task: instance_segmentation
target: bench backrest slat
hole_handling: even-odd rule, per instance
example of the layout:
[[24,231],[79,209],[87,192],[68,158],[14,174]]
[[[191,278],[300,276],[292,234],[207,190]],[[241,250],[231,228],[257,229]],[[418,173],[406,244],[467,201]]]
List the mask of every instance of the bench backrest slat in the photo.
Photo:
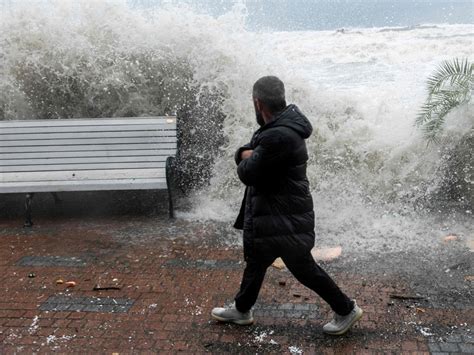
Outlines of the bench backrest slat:
[[[0,152],[3,147],[11,147],[34,146],[51,146],[58,145],[63,146],[95,144],[97,145],[116,144],[121,144],[128,143],[132,144],[139,143],[141,144],[146,143],[153,143],[158,144],[158,137],[154,136],[149,137],[127,138],[89,138],[69,139],[23,140],[14,141],[14,140],[0,141]],[[159,142],[171,143],[176,141],[176,137],[159,137]]]
[[68,139],[75,140],[89,138],[136,138],[176,137],[175,130],[171,130],[151,130],[145,131],[141,130],[127,131],[122,132],[118,131],[94,131],[82,132],[38,133],[24,133],[19,130],[14,134],[6,134],[0,133],[2,142],[11,142],[9,141],[18,142],[44,140]]
[[2,126],[2,130],[1,134],[17,134],[42,133],[51,134],[52,132],[56,133],[81,132],[96,132],[100,130],[104,132],[116,132],[139,131],[148,131],[157,129],[166,131],[167,130],[175,130],[175,124],[162,124],[158,123],[152,125],[148,124],[132,125],[111,125],[113,124],[105,125],[91,125],[89,126],[85,125],[73,126],[69,125],[65,126],[51,126],[42,126],[44,127],[31,126],[11,127],[7,128]]
[[162,149],[167,150],[171,150],[173,153],[169,155],[174,155],[177,147],[176,143],[165,143],[161,144],[157,143],[147,143],[143,144],[101,144],[79,145],[57,146],[34,146],[12,147],[0,147],[0,154],[5,153],[37,152],[59,152],[88,151],[107,152],[119,150],[158,150]]
[[138,125],[157,124],[167,124],[174,125],[176,120],[174,116],[146,117],[139,118],[135,117],[131,118],[98,118],[62,119],[36,120],[23,120],[1,121],[1,126],[5,128],[34,127],[47,127],[82,126],[93,126],[116,125],[134,126]]
[[123,118],[5,121],[0,121],[0,192],[2,192],[1,183],[8,184],[7,192],[15,189],[11,186],[16,182],[21,182],[23,190],[28,182],[32,182],[37,187],[41,181],[50,183],[55,181],[62,182],[73,188],[70,181],[76,181],[79,185],[93,182],[94,186],[106,186],[104,181],[113,180],[116,187],[118,181],[124,180],[124,186],[131,183],[125,181],[146,181],[148,187],[153,178],[162,185],[165,174],[166,158],[176,154],[177,144],[176,117],[151,117],[149,118]]

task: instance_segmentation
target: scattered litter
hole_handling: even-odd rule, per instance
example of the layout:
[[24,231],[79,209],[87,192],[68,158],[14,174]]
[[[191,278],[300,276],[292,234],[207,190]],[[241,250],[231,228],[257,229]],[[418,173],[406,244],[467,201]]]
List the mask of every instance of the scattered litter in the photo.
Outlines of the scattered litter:
[[54,335],[49,335],[46,340],[47,344],[50,345],[48,344],[52,343],[56,341],[56,336]]
[[121,287],[117,286],[103,286],[95,285],[93,288],[94,291],[111,290],[121,290]]
[[467,275],[464,277],[465,281],[472,281],[470,282],[474,281],[474,275]]
[[419,327],[418,329],[422,335],[426,337],[431,336],[435,335],[434,334],[430,332],[430,328],[426,327]]
[[115,278],[111,281],[116,282],[118,282],[118,280],[119,279]]
[[264,341],[267,336],[267,333],[265,332],[261,332],[261,333],[255,336],[255,341],[261,343]]
[[285,267],[285,265],[282,259],[280,258],[276,258],[272,265],[272,266],[280,270],[284,269]]
[[269,344],[274,345],[278,345],[278,343],[272,339],[270,339]]
[[29,328],[28,331],[29,334],[33,334],[34,333],[38,330],[39,326],[38,324],[39,320],[39,317],[37,316],[36,315],[33,319],[32,323]]
[[77,285],[75,281],[68,281],[65,283],[66,287],[75,287]]
[[155,303],[151,304],[147,307],[152,309],[154,308],[157,308],[157,304]]
[[457,240],[459,239],[457,235],[451,234],[452,235],[448,235],[443,238],[444,242],[448,242]]
[[57,279],[56,282],[56,284],[62,284],[65,282],[61,279]]
[[[75,338],[75,335],[68,336],[64,335],[60,337],[56,337],[55,335],[49,335],[46,339],[46,344],[49,345],[54,343],[58,341],[67,341],[72,339]],[[44,343],[40,344],[43,345],[44,345]]]
[[390,294],[390,298],[396,299],[407,300],[423,300],[426,298],[421,296],[415,295],[410,295],[394,294]]
[[198,306],[196,306],[196,309],[192,311],[191,310],[191,314],[196,316],[197,315],[201,315],[202,313],[202,307]]
[[426,310],[422,308],[417,307],[415,308],[416,312],[417,313],[426,313]]
[[337,247],[318,248],[314,248],[310,251],[314,259],[318,261],[329,261],[333,260],[337,258],[341,255],[342,251],[342,247],[340,246],[335,246]]
[[32,272],[28,274],[28,278],[35,278],[36,277],[35,273]]
[[290,346],[288,349],[291,354],[303,354],[303,353],[302,349],[301,349],[296,346]]

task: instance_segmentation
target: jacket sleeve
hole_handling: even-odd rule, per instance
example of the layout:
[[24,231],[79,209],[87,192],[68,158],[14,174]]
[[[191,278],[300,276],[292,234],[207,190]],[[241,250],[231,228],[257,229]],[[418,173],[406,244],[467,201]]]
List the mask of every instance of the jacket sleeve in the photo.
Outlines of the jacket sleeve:
[[261,136],[257,145],[254,149],[252,155],[247,159],[241,161],[238,165],[237,171],[240,179],[246,186],[253,186],[259,183],[264,183],[264,176],[268,176],[270,170],[275,170],[284,166],[289,152],[288,147],[283,136],[281,134],[272,132],[272,134],[267,134]]
[[235,154],[234,158],[237,165],[242,161],[241,156],[242,152],[246,150],[251,150],[252,148],[250,143],[248,143],[238,149]]

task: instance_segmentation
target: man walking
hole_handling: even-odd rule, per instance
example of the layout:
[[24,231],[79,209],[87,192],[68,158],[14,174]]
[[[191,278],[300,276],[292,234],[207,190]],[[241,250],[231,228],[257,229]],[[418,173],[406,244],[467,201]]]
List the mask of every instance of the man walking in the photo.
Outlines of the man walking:
[[335,335],[344,334],[362,315],[362,311],[355,302],[347,297],[324,270],[317,265],[311,254],[315,239],[313,202],[306,173],[308,156],[305,141],[312,133],[312,127],[309,121],[295,105],[286,105],[284,83],[275,76],[267,76],[259,79],[253,86],[253,98],[257,121],[260,127],[254,134],[250,143],[238,149],[235,156],[239,178],[246,186],[245,194],[235,227],[243,230],[244,257],[246,264],[240,289],[235,298],[235,303],[227,308],[213,308],[211,316],[220,321],[244,325],[248,325],[254,322],[252,308],[256,301],[267,269],[277,257],[281,257],[291,273],[304,285],[314,291],[327,302],[335,313],[334,319],[322,328],[325,333]]

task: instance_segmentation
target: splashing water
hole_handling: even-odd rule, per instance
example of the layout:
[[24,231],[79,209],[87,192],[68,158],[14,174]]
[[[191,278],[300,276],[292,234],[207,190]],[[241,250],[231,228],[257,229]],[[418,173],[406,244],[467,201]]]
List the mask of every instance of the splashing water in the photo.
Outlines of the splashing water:
[[469,233],[474,202],[472,168],[473,128],[474,118],[472,104],[456,109],[447,118],[441,146],[428,146],[413,124],[418,109],[425,99],[424,81],[441,60],[471,55],[474,27],[470,25],[422,26],[404,30],[387,28],[357,29],[342,31],[272,32],[256,33],[245,29],[246,7],[238,3],[230,12],[218,17],[198,13],[186,6],[165,5],[144,11],[129,8],[125,2],[51,1],[22,3],[7,6],[0,16],[0,119],[100,117],[179,114],[182,122],[182,161],[184,173],[211,183],[193,192],[191,210],[180,213],[185,218],[231,221],[239,205],[242,189],[236,175],[232,156],[238,146],[247,142],[256,126],[251,99],[251,86],[262,75],[275,74],[287,84],[287,101],[298,104],[314,125],[315,132],[308,142],[310,157],[308,172],[316,207],[318,233],[329,240],[355,240],[362,235],[367,249],[372,241],[410,234],[409,240],[442,233],[444,229],[456,229],[458,233]]

